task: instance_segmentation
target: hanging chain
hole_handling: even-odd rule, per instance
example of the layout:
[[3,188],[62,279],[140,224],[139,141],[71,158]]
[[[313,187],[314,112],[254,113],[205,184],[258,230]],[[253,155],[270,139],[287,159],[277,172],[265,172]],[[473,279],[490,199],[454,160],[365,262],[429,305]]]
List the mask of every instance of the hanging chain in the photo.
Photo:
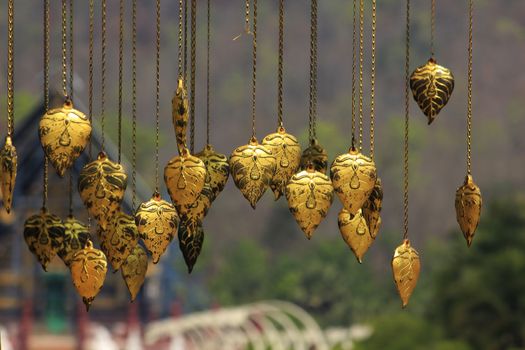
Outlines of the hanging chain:
[[[93,94],[94,76],[93,72],[94,68],[94,61],[93,57],[94,47],[94,0],[89,0],[89,53],[88,57],[89,61],[88,84],[88,96],[89,103],[88,109],[90,124],[92,124],[93,106]],[[92,159],[92,143],[90,137],[89,148],[89,156],[90,162]]]
[[105,150],[105,93],[106,85],[105,87],[106,69],[106,16],[107,18],[106,9],[106,0],[101,0],[101,135],[101,144],[102,152],[106,151]]
[[360,0],[359,11],[359,140],[358,138],[359,146],[359,151],[362,152],[363,140],[363,68],[364,46],[364,0]]
[[431,50],[431,57],[434,58],[435,52],[435,15],[436,17],[435,8],[435,0],[431,0],[431,38],[430,42]]
[[187,16],[188,11],[187,8],[188,8],[187,4],[188,0],[184,0],[184,21],[183,19],[184,25],[184,29],[183,31],[184,35],[183,42],[184,50],[183,48],[184,56],[184,65],[183,69],[184,75],[184,81],[187,81],[188,77],[187,70],[187,60],[188,56],[187,43],[187,32],[188,14]]
[[370,84],[371,88],[370,101],[370,156],[373,161],[374,159],[374,153],[375,121],[375,85],[376,63],[376,10],[377,12],[376,0],[372,0],[372,26],[371,37],[372,41],[371,54],[371,80]]
[[311,12],[310,35],[310,76],[309,107],[309,139],[312,144],[316,138],[316,125],[317,103],[317,0],[311,0]]
[[352,148],[354,148],[355,144],[356,124],[355,126],[356,96],[356,59],[357,61],[356,51],[357,45],[356,36],[357,20],[356,22],[357,12],[357,0],[353,0],[353,20],[352,43],[352,88],[351,117],[352,142]]
[[409,217],[408,219],[409,199],[409,107],[410,97],[409,93],[410,73],[410,6],[410,0],[406,0],[406,28],[405,67],[405,119],[404,142],[404,201],[403,205],[404,211],[404,233],[403,235],[404,239],[408,239]]
[[191,55],[190,59],[191,69],[191,88],[190,111],[190,148],[192,154],[195,150],[195,116],[195,87],[196,82],[195,78],[196,72],[196,24],[197,8],[196,4],[197,0],[191,0],[191,41]]
[[14,129],[14,0],[8,0],[8,63],[7,100],[7,136],[10,137],[12,136]]
[[[43,84],[44,96],[44,110],[46,113],[49,109],[49,57],[50,49],[49,51],[50,28],[50,7],[49,0],[44,0],[44,6],[43,11],[44,15],[43,21],[43,34],[44,32],[43,39],[43,63],[44,65],[43,70],[44,80]],[[44,152],[43,156],[44,158],[43,181],[43,190],[42,207],[45,211],[47,209],[48,189],[48,159]]]
[[155,113],[156,123],[155,158],[155,192],[160,194],[159,189],[159,141],[160,127],[159,123],[160,119],[160,41],[161,21],[161,4],[160,0],[156,0],[156,103],[156,108]]
[[71,100],[73,100],[74,88],[74,9],[73,0],[69,0],[69,96]]
[[136,85],[137,68],[137,0],[132,0],[132,211],[135,212],[137,203],[136,188],[136,165],[137,155],[136,144],[137,136],[136,138],[137,120],[137,83]]
[[279,36],[278,65],[278,124],[279,128],[283,128],[283,65],[284,43],[284,0],[279,0]]
[[121,163],[122,145],[122,119],[123,97],[123,56],[124,34],[124,0],[120,0],[119,3],[119,60],[118,83],[118,163]]
[[67,98],[69,98],[67,88],[67,72],[68,74],[67,67],[67,0],[61,0],[61,15],[62,27],[61,25],[62,47],[61,57],[62,65],[62,87],[63,95]]
[[470,176],[471,172],[471,150],[472,128],[472,95],[473,73],[473,17],[474,13],[473,4],[473,0],[469,0],[469,27],[468,60],[468,90],[467,113],[467,172]]
[[[250,0],[246,0],[245,3],[245,21],[244,34],[252,34],[250,30],[250,22],[249,24],[250,18]],[[244,33],[241,33],[239,34],[233,38],[234,41],[240,38],[243,34]]]
[[183,76],[183,68],[182,47],[183,25],[183,15],[184,7],[183,0],[179,0],[179,14],[178,35],[178,77],[180,80]]
[[255,140],[256,138],[256,82],[257,74],[256,76],[257,70],[257,0],[253,0],[253,39],[252,62],[252,139]]
[[206,73],[206,144],[210,146],[210,46],[211,36],[210,32],[211,14],[211,9],[210,0],[207,0],[207,55],[206,62],[207,60],[206,66],[207,64]]

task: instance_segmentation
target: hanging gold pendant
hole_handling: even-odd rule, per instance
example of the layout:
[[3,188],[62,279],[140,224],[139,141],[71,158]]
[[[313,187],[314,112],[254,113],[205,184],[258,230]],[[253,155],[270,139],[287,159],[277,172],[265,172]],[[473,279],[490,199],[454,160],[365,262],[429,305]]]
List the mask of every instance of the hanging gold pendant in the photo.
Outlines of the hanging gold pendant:
[[201,220],[182,220],[180,225],[178,234],[179,242],[179,247],[182,253],[188,269],[188,273],[191,273],[202,249],[204,238],[204,232]]
[[107,271],[107,262],[106,257],[102,251],[97,249],[93,248],[92,242],[88,240],[86,247],[76,252],[71,263],[70,267],[73,283],[79,294],[82,298],[88,312],[92,302],[103,286]]
[[40,140],[43,148],[46,155],[57,172],[59,176],[63,176],[66,170],[70,168],[74,162],[80,155],[90,140],[91,132],[92,128],[89,119],[82,113],[74,108],[71,100],[67,99],[62,107],[47,111],[40,120],[39,131]]
[[106,229],[100,232],[101,248],[108,258],[114,271],[117,271],[138,242],[138,233],[134,217],[130,216],[120,211],[115,214],[109,222]]
[[108,221],[120,208],[120,204],[123,199],[127,184],[127,176],[123,169],[122,165],[115,163],[108,159],[105,153],[102,152],[98,155],[98,159],[85,165],[80,173],[78,181],[78,188],[81,197],[90,215],[94,217],[102,228],[105,229]]
[[254,210],[257,203],[269,186],[276,167],[276,159],[269,149],[264,146],[259,144],[256,138],[252,137],[249,144],[241,146],[233,151],[230,158],[230,166],[232,177],[236,186],[250,203]]
[[206,175],[206,168],[202,160],[190,154],[185,147],[181,156],[174,157],[169,161],[164,170],[164,178],[168,192],[172,200],[176,207],[187,205],[192,203],[196,200],[202,189],[205,183]]
[[346,209],[350,214],[355,215],[369,197],[374,187],[376,180],[376,168],[374,163],[370,158],[363,155],[354,148],[348,152],[337,157],[332,164],[330,171],[331,179],[336,193]]
[[313,164],[305,170],[293,175],[286,187],[286,196],[290,211],[308,239],[312,237],[314,231],[326,216],[333,201],[333,186],[328,176],[314,169]]
[[72,216],[68,216],[68,218],[63,222],[64,228],[64,236],[61,248],[58,251],[58,255],[62,260],[65,264],[65,265],[69,267],[73,258],[74,254],[78,251],[86,247],[87,242],[90,238],[89,228],[83,223]]
[[148,266],[148,259],[147,254],[143,247],[138,243],[133,250],[128,256],[124,262],[121,267],[121,273],[130,294],[132,303],[135,300],[145,280],[147,270]]
[[291,177],[297,172],[301,157],[301,149],[297,140],[293,135],[286,133],[285,127],[279,127],[277,132],[267,135],[262,141],[262,145],[269,149],[276,159],[276,170],[271,180],[270,187],[274,193],[276,201],[284,194],[285,194],[286,186]]
[[45,208],[40,213],[32,216],[27,219],[24,225],[24,238],[29,249],[36,257],[46,272],[47,270],[47,266],[60,249],[62,245],[65,233],[65,229],[61,219],[57,216],[48,212]]
[[376,238],[380,228],[382,220],[380,214],[382,209],[383,191],[382,184],[380,178],[377,178],[375,185],[369,197],[363,206],[362,211],[363,216],[365,219],[370,232],[371,237],[374,239]]
[[202,151],[195,155],[202,160],[206,169],[205,187],[209,187],[210,201],[213,202],[221,191],[223,190],[228,180],[230,168],[227,157],[225,155],[215,152],[214,148],[210,145],[206,145]]
[[7,136],[5,142],[4,147],[0,151],[0,174],[1,188],[3,196],[3,200],[4,206],[7,212],[10,213],[12,205],[13,194],[14,190],[17,172],[17,156],[16,149],[12,143],[12,140],[10,136]]
[[372,244],[374,239],[371,235],[366,221],[362,214],[362,210],[358,210],[355,215],[350,214],[344,207],[338,215],[338,224],[341,235],[356,257],[359,263],[362,263],[364,255]]
[[172,121],[174,126],[176,137],[177,144],[179,155],[183,155],[183,151],[186,147],[186,141],[188,118],[188,100],[186,88],[184,86],[184,81],[181,77],[178,81],[177,89],[175,95],[172,100]]
[[396,248],[391,264],[392,264],[393,275],[398,292],[402,301],[402,308],[406,307],[409,301],[411,295],[416,286],[420,272],[420,260],[418,252],[413,248],[412,248],[408,239],[405,239],[401,245]]
[[328,156],[326,150],[320,145],[316,139],[312,139],[310,143],[309,147],[304,150],[301,156],[299,170],[306,170],[309,164],[313,164],[316,171],[326,174],[327,168]]
[[449,100],[454,88],[454,78],[450,70],[442,66],[438,65],[434,59],[430,58],[426,64],[417,68],[412,74],[410,78],[410,85],[414,98],[422,111],[428,118],[429,126],[434,120],[442,108],[446,105]]
[[469,247],[471,246],[481,215],[482,199],[480,188],[475,184],[471,175],[470,174],[466,176],[464,184],[456,191],[455,205],[457,220]]
[[179,217],[177,211],[173,205],[163,200],[159,193],[155,193],[149,201],[141,204],[135,215],[135,221],[140,238],[144,241],[145,246],[152,256],[153,263],[157,263],[162,255],[177,233],[179,224]]

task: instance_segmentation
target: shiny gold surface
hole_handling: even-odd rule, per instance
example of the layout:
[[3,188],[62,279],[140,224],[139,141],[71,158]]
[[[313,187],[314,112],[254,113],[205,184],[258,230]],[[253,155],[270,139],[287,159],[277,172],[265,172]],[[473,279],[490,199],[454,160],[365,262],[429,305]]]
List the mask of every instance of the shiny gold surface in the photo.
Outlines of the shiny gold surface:
[[285,192],[287,183],[296,172],[299,166],[301,155],[301,148],[295,136],[287,133],[284,127],[279,127],[277,132],[268,135],[263,139],[261,144],[267,148],[276,157],[276,170],[271,180],[270,187],[274,194],[277,201]]
[[185,88],[183,79],[179,77],[178,81],[178,85],[176,90],[175,95],[172,100],[172,121],[174,126],[176,137],[178,151],[179,155],[183,155],[183,151],[186,147],[186,141],[188,118],[188,100],[186,88]]
[[301,156],[299,169],[306,170],[309,164],[313,164],[315,170],[320,172],[326,175],[327,168],[328,156],[326,150],[319,144],[317,140],[313,139],[310,143],[309,147],[304,150]]
[[475,184],[471,175],[467,175],[464,183],[456,192],[455,204],[457,220],[469,247],[471,246],[481,215],[482,199],[480,188]]
[[61,219],[57,216],[43,209],[40,213],[32,216],[27,219],[24,225],[24,238],[29,249],[36,257],[46,272],[47,270],[47,265],[57,253],[60,248],[61,248],[64,237],[65,229]]
[[162,200],[159,194],[155,193],[149,201],[141,204],[135,215],[135,221],[140,238],[144,241],[145,246],[152,255],[153,263],[157,264],[162,255],[177,233],[179,222],[179,217],[177,211],[174,206],[166,201]]
[[146,252],[144,248],[139,244],[137,244],[132,251],[125,260],[121,267],[121,273],[130,294],[132,303],[134,301],[142,286],[144,282],[148,266],[148,257]]
[[100,231],[101,247],[102,250],[106,255],[114,271],[118,270],[136,245],[139,237],[134,217],[130,216],[120,211],[113,215],[105,230]]
[[41,143],[45,153],[58,174],[62,177],[67,169],[71,167],[74,162],[80,155],[88,143],[91,135],[91,125],[89,119],[81,112],[75,109],[71,101],[67,100],[62,107],[50,110],[41,118],[39,126],[39,134]]
[[251,206],[255,209],[257,203],[269,186],[276,168],[276,159],[269,149],[264,146],[259,144],[255,138],[252,138],[249,144],[238,147],[232,153],[230,159],[230,168],[233,179],[237,187],[246,199],[250,202]]
[[179,245],[180,249],[183,254],[184,259],[188,269],[188,273],[191,273],[198,258],[202,249],[204,238],[204,231],[202,225],[202,221],[198,220],[182,220],[180,225],[178,234],[179,240]]
[[431,124],[441,110],[449,100],[454,88],[454,78],[450,70],[437,64],[435,60],[431,58],[426,64],[417,68],[412,74],[410,78],[410,85],[414,98],[422,111],[428,118],[428,124]]
[[380,214],[382,209],[383,194],[383,190],[382,185],[380,178],[377,178],[375,185],[369,197],[363,206],[362,211],[363,216],[367,223],[370,233],[371,237],[375,239],[379,231],[382,222]]
[[396,248],[392,261],[392,267],[394,280],[401,299],[403,308],[407,306],[410,297],[417,284],[420,272],[420,260],[418,252],[413,248],[412,248],[408,239],[405,239],[401,245]]
[[206,168],[206,174],[205,187],[209,188],[210,201],[213,202],[221,191],[223,190],[228,180],[230,168],[228,158],[224,155],[216,152],[212,145],[206,145],[202,151],[196,154],[196,157],[202,160]]
[[376,168],[374,162],[369,158],[359,152],[355,149],[350,149],[348,153],[343,154],[337,157],[332,164],[330,171],[331,180],[335,191],[345,208],[350,214],[355,215],[369,197],[374,187],[376,180]]
[[164,171],[164,178],[168,192],[173,202],[176,207],[192,204],[198,197],[205,183],[206,175],[206,168],[202,160],[190,154],[187,149],[183,149],[183,155],[174,157],[167,164]]
[[85,165],[80,173],[78,183],[78,189],[81,197],[90,215],[94,217],[102,228],[106,228],[108,220],[118,211],[126,189],[127,183],[127,176],[122,166],[109,160],[104,153],[100,153],[97,160],[91,162]]
[[362,263],[364,255],[372,244],[374,239],[371,235],[366,221],[362,214],[362,210],[358,210],[355,215],[351,215],[347,210],[343,208],[338,215],[338,224],[341,235],[356,257],[359,263]]
[[100,291],[103,285],[107,271],[107,264],[106,257],[102,251],[97,249],[93,248],[91,241],[88,241],[86,247],[78,251],[73,257],[70,267],[73,283],[79,294],[82,298],[87,310],[89,311],[89,307],[96,296]]
[[4,147],[0,151],[0,183],[3,196],[3,200],[4,206],[7,212],[10,213],[12,202],[17,172],[17,156],[16,149],[12,143],[11,137],[7,136],[5,142]]
[[68,216],[68,218],[63,222],[64,228],[64,236],[62,244],[60,248],[57,253],[64,263],[69,267],[76,252],[82,249],[86,246],[88,240],[90,240],[90,235],[89,228],[83,223],[72,216]]
[[315,170],[313,165],[308,168],[292,176],[286,188],[286,197],[288,201],[289,208],[295,219],[309,240],[312,237],[313,233],[320,223],[326,216],[333,201],[333,187],[331,182],[327,175]]

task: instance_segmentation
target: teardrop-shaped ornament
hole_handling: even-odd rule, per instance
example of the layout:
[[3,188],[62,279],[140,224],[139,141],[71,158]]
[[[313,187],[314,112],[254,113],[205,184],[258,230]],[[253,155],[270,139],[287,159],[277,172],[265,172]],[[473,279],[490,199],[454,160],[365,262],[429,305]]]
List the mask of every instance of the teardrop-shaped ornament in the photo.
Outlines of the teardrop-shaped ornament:
[[362,214],[362,210],[360,210],[354,215],[350,214],[344,207],[338,215],[338,224],[341,235],[356,257],[359,263],[361,263],[365,254],[375,239],[371,235],[366,221]]
[[466,240],[469,248],[471,246],[475,233],[480,220],[482,204],[482,198],[480,189],[474,182],[472,176],[468,174],[463,185],[456,190],[455,204],[457,221]]
[[91,239],[90,235],[89,228],[83,223],[72,216],[68,216],[68,218],[63,222],[64,228],[64,236],[61,248],[57,252],[59,256],[65,264],[65,265],[69,267],[73,258],[74,254],[78,251],[86,247],[87,241]]
[[74,162],[84,150],[90,139],[92,128],[89,119],[81,112],[75,109],[71,100],[67,98],[62,107],[49,110],[42,116],[39,126],[39,135],[42,146],[46,155],[57,172],[59,176],[63,176],[66,170],[70,168]]
[[366,221],[372,238],[375,239],[378,233],[382,222],[380,214],[382,209],[383,191],[382,184],[380,178],[378,177],[375,184],[373,189],[369,197],[363,206],[362,210],[363,216]]
[[14,190],[17,173],[17,154],[15,146],[13,145],[11,137],[7,135],[4,146],[0,151],[0,176],[2,195],[4,206],[7,212],[10,213],[12,205],[13,194]]
[[309,146],[303,152],[301,156],[299,168],[301,170],[305,170],[308,168],[309,164],[313,165],[315,170],[324,174],[326,174],[327,169],[328,165],[328,156],[326,150],[318,143],[317,139],[312,139]]
[[284,127],[279,127],[276,132],[268,135],[262,140],[262,145],[269,149],[276,159],[276,169],[271,181],[270,187],[274,194],[277,201],[285,192],[287,183],[290,179],[297,171],[301,157],[301,148],[295,136],[287,133]]
[[114,215],[108,223],[106,229],[100,232],[101,248],[106,255],[114,271],[119,270],[122,264],[137,244],[139,236],[135,222],[135,218],[120,211]]
[[139,244],[137,244],[121,266],[121,273],[130,294],[131,302],[135,300],[145,280],[147,270],[148,266],[148,257],[146,252],[144,248]]
[[401,245],[396,248],[391,264],[392,266],[393,275],[398,292],[402,301],[402,308],[406,307],[415,288],[420,274],[420,260],[418,252],[413,248],[412,248],[408,239],[405,239]]
[[311,238],[315,230],[321,222],[326,216],[333,201],[333,187],[331,182],[327,175],[315,170],[312,164],[310,167],[292,176],[286,187],[286,196],[290,211],[308,239]]
[[206,145],[202,151],[196,154],[196,157],[202,160],[206,168],[206,172],[205,187],[208,187],[210,191],[210,200],[213,202],[219,194],[224,188],[228,180],[230,168],[228,158],[223,154],[217,153],[214,149],[212,145]]
[[91,241],[88,241],[85,247],[74,254],[70,267],[73,283],[78,293],[82,298],[88,312],[91,304],[102,288],[103,286],[107,271],[107,262],[106,257],[102,251],[94,248]]
[[96,160],[89,163],[84,166],[80,173],[78,181],[78,189],[81,197],[90,215],[95,218],[99,225],[104,229],[106,228],[108,221],[119,209],[127,186],[127,176],[122,165],[115,163],[108,159],[105,153],[101,152]]
[[260,145],[255,137],[252,137],[249,144],[238,147],[232,153],[230,157],[230,168],[233,180],[236,186],[250,203],[254,210],[257,203],[270,185],[274,173],[276,168],[276,158],[267,147]]
[[412,74],[410,78],[410,86],[415,100],[420,108],[427,117],[429,126],[433,122],[436,117],[443,107],[447,104],[454,89],[454,78],[450,70],[442,66],[438,65],[434,59],[430,58],[426,64],[417,68]]
[[161,199],[160,193],[155,193],[150,200],[141,204],[135,215],[135,221],[140,238],[143,240],[147,250],[152,254],[153,263],[157,264],[161,256],[165,251],[177,233],[179,224],[179,217],[176,208],[170,203]]
[[55,256],[62,245],[65,233],[65,229],[61,219],[57,216],[48,212],[46,209],[42,209],[40,213],[29,217],[25,222],[24,227],[24,238],[29,249],[35,256],[46,272],[47,270],[47,266],[49,263]]
[[202,160],[190,154],[185,147],[181,156],[174,157],[169,161],[164,170],[164,178],[168,192],[173,203],[176,207],[190,204],[194,202],[204,187],[206,176],[206,168]]
[[374,187],[377,177],[375,164],[372,159],[364,155],[354,148],[351,148],[348,153],[343,154],[337,157],[331,165],[330,174],[334,189],[344,207],[350,214],[355,215],[362,207],[370,195]]
[[177,147],[178,149],[179,155],[183,155],[183,151],[186,147],[187,128],[188,120],[188,100],[187,93],[183,79],[179,77],[178,81],[178,85],[176,90],[175,95],[172,100],[172,120],[176,136]]

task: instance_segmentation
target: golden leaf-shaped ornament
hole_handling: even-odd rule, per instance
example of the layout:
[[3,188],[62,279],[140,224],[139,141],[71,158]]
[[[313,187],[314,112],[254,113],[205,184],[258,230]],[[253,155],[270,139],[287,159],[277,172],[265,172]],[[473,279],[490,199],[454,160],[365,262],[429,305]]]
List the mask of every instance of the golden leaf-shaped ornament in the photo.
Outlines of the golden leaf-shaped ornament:
[[362,214],[362,209],[358,210],[355,215],[350,214],[344,207],[338,215],[338,224],[341,235],[356,257],[359,263],[362,263],[364,255],[372,244],[374,239],[371,235],[366,221]]
[[46,209],[42,209],[40,213],[30,217],[25,221],[24,228],[24,238],[29,249],[35,256],[46,272],[47,270],[47,266],[61,247],[65,233],[65,229],[61,219],[57,216],[48,212]]
[[229,177],[229,173],[230,169],[228,159],[225,155],[216,152],[212,146],[208,144],[202,151],[195,155],[202,160],[206,168],[206,172],[205,187],[209,188],[210,200],[213,202],[221,191],[223,190]]
[[374,240],[376,238],[380,228],[382,220],[380,214],[382,209],[383,191],[382,184],[380,178],[378,177],[375,184],[373,189],[369,197],[363,206],[362,210],[363,216],[366,221],[371,235]]
[[408,239],[405,239],[401,245],[396,248],[391,264],[392,264],[393,275],[398,292],[402,301],[402,308],[406,307],[409,301],[411,295],[416,286],[420,272],[420,260],[418,252],[413,248],[412,248]]
[[457,220],[469,247],[471,246],[481,215],[482,199],[480,188],[474,183],[472,176],[468,174],[463,185],[456,190],[455,204]]
[[297,171],[301,157],[301,149],[297,140],[293,135],[286,133],[285,127],[278,127],[277,132],[267,135],[262,141],[262,145],[268,148],[275,157],[276,159],[276,169],[271,181],[270,187],[274,193],[276,201],[285,193],[287,183],[290,179]]
[[71,100],[67,99],[62,107],[50,110],[42,116],[39,126],[39,135],[42,146],[46,155],[57,172],[59,176],[63,176],[66,170],[70,168],[74,162],[80,155],[88,143],[91,135],[92,128],[89,119],[81,112],[75,109]]
[[136,245],[138,241],[139,236],[135,222],[135,218],[120,211],[112,217],[112,218],[108,223],[106,229],[100,232],[101,248],[108,258],[114,271],[117,271]]
[[180,225],[178,234],[179,242],[179,246],[188,269],[188,273],[191,273],[202,249],[204,238],[204,232],[201,220],[182,220]]
[[334,189],[344,207],[350,214],[355,215],[369,197],[374,187],[377,177],[375,164],[372,159],[362,154],[356,149],[352,147],[348,152],[337,157],[331,165],[330,174]]
[[73,283],[79,294],[82,298],[88,312],[91,304],[100,291],[103,286],[107,271],[107,262],[105,254],[100,250],[94,248],[91,241],[88,241],[85,247],[74,254],[70,267]]
[[135,221],[140,238],[143,240],[147,249],[152,255],[153,263],[157,264],[162,255],[177,233],[179,224],[179,217],[176,208],[170,203],[161,199],[160,193],[155,193],[150,200],[141,204],[135,215]]
[[260,145],[255,137],[252,137],[249,144],[238,147],[232,153],[230,157],[230,168],[233,180],[236,186],[250,203],[254,210],[257,203],[270,185],[274,173],[276,168],[276,158],[267,147]]
[[137,244],[121,266],[121,273],[124,280],[126,284],[131,297],[131,303],[135,300],[145,280],[147,270],[148,266],[148,259],[147,254],[144,248],[139,244]]
[[172,121],[174,126],[176,137],[178,151],[180,156],[183,154],[183,151],[186,147],[186,141],[188,118],[188,100],[186,88],[185,88],[183,79],[179,77],[178,81],[178,85],[176,90],[175,95],[172,100]]
[[90,215],[94,217],[102,228],[105,229],[110,218],[119,210],[127,185],[127,176],[122,165],[115,163],[108,159],[105,153],[101,152],[96,160],[89,163],[84,166],[80,173],[78,181],[78,188],[81,197]]
[[206,174],[206,168],[202,160],[190,154],[185,147],[181,156],[174,157],[169,161],[164,170],[164,178],[167,189],[172,201],[176,207],[192,204],[196,200],[205,184]]
[[68,216],[68,218],[63,222],[64,228],[64,236],[63,240],[62,245],[58,251],[58,255],[62,260],[65,264],[65,265],[69,267],[74,256],[76,252],[84,248],[90,239],[90,235],[89,228],[83,223],[72,216]]
[[303,152],[301,156],[299,170],[306,170],[309,164],[313,164],[315,170],[320,172],[326,174],[328,163],[328,156],[326,150],[320,145],[316,139],[312,139],[309,146]]
[[426,64],[417,68],[412,74],[410,78],[410,85],[414,98],[421,109],[428,119],[428,124],[432,123],[442,108],[446,105],[449,100],[454,88],[454,78],[450,70],[442,66],[438,65],[434,59],[430,58]]
[[308,239],[312,237],[314,231],[326,216],[333,201],[333,187],[331,182],[327,175],[316,170],[312,164],[308,168],[292,176],[286,188],[286,196],[290,211]]
[[4,147],[0,151],[0,183],[3,196],[4,207],[9,214],[12,206],[13,194],[14,190],[17,172],[17,156],[16,149],[13,144],[10,136],[7,136],[5,142]]

